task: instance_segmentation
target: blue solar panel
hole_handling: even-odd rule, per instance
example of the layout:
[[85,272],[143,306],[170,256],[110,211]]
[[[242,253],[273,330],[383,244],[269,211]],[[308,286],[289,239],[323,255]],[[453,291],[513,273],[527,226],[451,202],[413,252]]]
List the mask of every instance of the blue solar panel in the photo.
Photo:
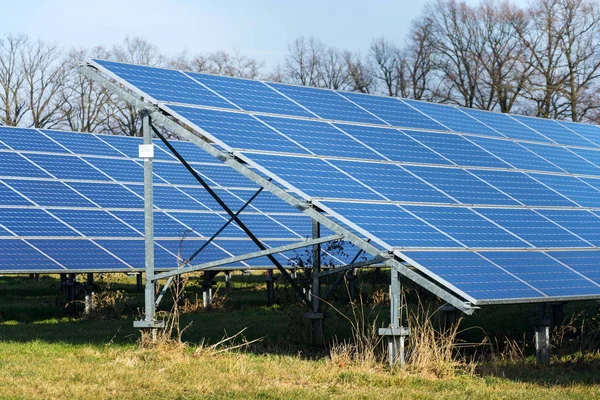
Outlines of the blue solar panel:
[[[157,242],[173,253],[178,255],[182,260],[186,260],[202,245],[203,241],[195,240],[185,240],[181,241],[169,240],[162,240]],[[231,257],[231,254],[219,248],[219,244],[212,243],[204,249],[198,256],[193,259],[192,264],[199,264],[217,260],[229,257]],[[242,264],[238,263],[234,266],[241,266]]]
[[392,201],[419,202],[444,203],[455,203],[454,201],[436,189],[407,172],[402,168],[393,164],[373,163],[331,160],[331,163],[360,181],[364,184]]
[[[11,180],[5,182],[10,186],[40,206],[82,207],[96,207],[93,203],[86,199],[62,182],[52,181],[35,181]],[[32,203],[27,202],[29,206]]]
[[482,147],[507,163],[518,169],[543,171],[554,172],[564,172],[562,169],[540,157],[519,144],[512,141],[491,139],[476,137],[469,137],[468,139],[473,142]]
[[598,146],[600,146],[600,128],[596,125],[591,125],[580,123],[575,123],[567,121],[556,121],[561,125],[575,132],[589,141],[593,143]]
[[[193,237],[199,236],[188,231],[190,230],[166,213],[154,211],[154,236],[158,238],[182,238],[186,235]],[[141,209],[136,211],[114,211],[111,213],[139,232],[144,232],[144,213]]]
[[492,136],[502,137],[504,136],[460,111],[460,109],[452,106],[442,105],[411,100],[404,99],[403,101],[418,110],[422,112],[454,132],[471,133]]
[[19,154],[2,152],[0,155],[0,176],[7,177],[16,177],[20,178],[22,177],[31,178],[50,178],[50,176],[42,170],[27,160]]
[[485,252],[480,254],[493,262],[497,265],[549,296],[567,296],[600,294],[600,288],[596,285],[562,264],[542,253],[536,252]]
[[130,191],[126,189],[123,186],[116,184],[86,183],[82,182],[72,182],[68,184],[70,186],[80,193],[96,202],[100,207],[107,208],[143,208],[143,200]]
[[216,159],[191,142],[174,141],[170,141],[170,143],[177,151],[188,163],[203,162],[209,162],[213,163],[216,162]]
[[595,165],[596,166],[600,166],[600,151],[596,150],[583,149],[577,148],[570,148],[569,150],[574,153],[580,157],[584,158],[587,161]]
[[[109,156],[116,157],[122,156],[122,154],[104,142],[98,139],[98,136],[92,134],[67,132],[47,130],[42,130],[42,132],[65,147],[70,151],[76,154],[83,155]],[[49,151],[42,147],[45,151]]]
[[62,267],[22,240],[0,240],[0,265],[5,269],[21,270],[25,271],[30,270],[40,271],[49,270],[60,270]]
[[[210,183],[211,182],[222,187],[233,188],[245,188],[258,190],[259,186],[236,171],[225,165],[193,165],[194,169]],[[194,185],[199,186],[200,184],[193,178],[195,182]],[[185,173],[190,176],[192,175],[186,170]]]
[[575,206],[575,204],[556,192],[537,182],[525,174],[518,172],[497,171],[485,170],[473,170],[471,172],[489,184],[519,201],[528,206]]
[[468,247],[526,248],[530,246],[487,220],[468,209],[455,207],[404,206],[404,208],[441,230],[463,244]]
[[[145,244],[143,240],[96,240],[95,242],[134,268],[140,270],[145,268]],[[154,246],[154,254],[155,266],[157,270],[172,269],[178,267],[177,258],[158,245]]]
[[567,265],[572,269],[600,285],[600,252],[596,251],[560,251],[548,253],[550,257],[557,259]]
[[459,110],[473,117],[507,137],[512,139],[542,142],[550,142],[550,140],[524,125],[514,120],[507,114],[485,111],[467,108],[459,108]]
[[273,151],[299,153],[307,153],[306,151],[289,140],[252,117],[246,114],[232,113],[223,113],[218,111],[198,109],[180,106],[173,106],[170,108],[197,126],[203,129],[209,133],[217,136],[233,148],[250,149],[260,149]]
[[600,231],[598,228],[600,225],[600,218],[596,218],[593,213],[583,210],[538,210],[539,213],[583,239],[591,243],[596,246],[600,246]]
[[[143,166],[131,160],[123,159],[96,158],[88,157],[85,160],[108,175],[112,178],[120,182],[143,182]],[[107,177],[103,180],[109,180]]]
[[55,236],[74,237],[80,235],[46,212],[39,209],[6,209],[0,208],[0,221],[2,225],[19,236],[34,237],[40,236],[41,237]]
[[[320,155],[382,160],[382,157],[348,136],[330,124],[320,122],[271,117],[258,117],[267,124],[314,153]],[[327,146],[322,145],[327,142]]]
[[394,161],[414,163],[451,164],[448,160],[442,157],[414,140],[400,131],[396,129],[354,125],[337,124],[336,126],[389,159]]
[[323,202],[323,204],[330,207],[342,216],[355,223],[372,235],[394,247],[420,247],[427,248],[450,247],[459,248],[463,246],[429,225],[408,213],[401,208],[394,205],[355,203],[343,203]]
[[8,147],[15,150],[37,151],[42,152],[69,153],[66,149],[49,139],[39,132],[31,129],[17,128],[0,127],[0,141],[6,145],[2,148]]
[[187,73],[187,75],[200,82],[242,108],[249,111],[309,117],[315,116],[272,89],[264,83],[259,81],[194,73]]
[[37,239],[28,241],[36,247],[68,269],[73,271],[80,270],[96,270],[100,271],[113,270],[127,270],[131,268],[90,241],[86,240],[61,240]]
[[[153,188],[153,198],[154,206],[164,210],[172,209],[173,210],[207,210],[208,208],[185,193],[181,190],[172,186],[155,186]],[[127,185],[127,187],[141,196],[144,195],[144,185]]]
[[101,210],[51,210],[52,214],[58,217],[67,224],[88,237],[140,237],[140,234],[122,222],[105,211]]
[[530,174],[530,176],[570,199],[572,201],[583,207],[600,207],[600,191],[599,191],[575,177],[569,176],[564,176],[540,174]]
[[542,298],[543,294],[512,275],[504,271],[485,259],[474,253],[468,252],[404,252],[411,260],[427,267],[427,269],[452,285],[478,299],[486,300],[499,299]]
[[542,157],[550,161],[567,172],[574,174],[600,175],[600,168],[594,165],[565,148],[556,146],[541,145],[533,144],[522,144],[526,147]]
[[516,205],[519,203],[482,181],[465,170],[454,168],[422,167],[416,166],[406,166],[405,168],[435,186],[464,204]]
[[403,131],[411,137],[417,140],[458,165],[465,166],[479,166],[503,168],[510,168],[510,166],[501,160],[475,145],[459,135],[451,134],[444,134],[428,132],[410,131]]
[[344,97],[334,91],[272,83],[269,83],[269,85],[290,98],[308,109],[323,119],[358,122],[373,124],[385,124],[381,120],[349,101]]
[[[298,188],[314,197],[318,197],[383,200],[383,198],[346,175],[328,164],[324,161],[316,158],[304,158],[256,154],[252,154],[251,158],[267,168],[272,172]],[[328,182],[324,186],[323,182]]]
[[[120,155],[132,158],[138,158],[139,152],[139,146],[142,142],[141,138],[136,138],[120,136],[106,135],[98,135],[97,138],[103,142],[116,149]],[[173,157],[171,155],[157,149],[154,153],[154,160],[160,160],[173,161]]]
[[7,185],[13,182],[18,182],[14,180],[7,180],[7,183],[2,182],[0,185],[0,205],[7,206],[18,206],[33,205],[32,203],[14,191],[10,189]]
[[400,127],[425,129],[442,130],[449,130],[425,115],[415,110],[396,98],[388,97],[372,96],[354,93],[340,92],[342,96],[362,107],[391,125]]
[[478,208],[477,211],[534,246],[544,248],[590,247],[590,245],[582,240],[531,210],[525,209],[510,209]]
[[77,157],[71,156],[43,155],[41,154],[27,154],[26,157],[30,160],[49,173],[59,179],[72,179],[87,180],[106,181],[110,179],[107,176],[103,174]]
[[160,101],[190,104],[224,108],[236,108],[222,98],[215,94],[180,71],[156,68],[99,60],[93,60],[98,64],[156,99]]
[[565,127],[557,122],[553,120],[541,118],[534,118],[514,115],[510,116],[540,133],[557,143],[565,145],[584,146],[594,146],[594,144],[583,137]]

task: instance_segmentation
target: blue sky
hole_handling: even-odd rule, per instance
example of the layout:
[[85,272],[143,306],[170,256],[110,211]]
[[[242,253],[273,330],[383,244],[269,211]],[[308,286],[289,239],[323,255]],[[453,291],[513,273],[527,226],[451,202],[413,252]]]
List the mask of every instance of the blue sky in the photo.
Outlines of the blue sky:
[[[300,1],[284,0],[195,0],[146,0],[142,1],[116,0],[91,1],[87,0],[0,0],[0,33],[20,32],[71,48],[90,47],[97,45],[111,46],[121,42],[126,35],[146,37],[166,54],[174,54],[186,49],[191,54],[221,50],[239,49],[243,53],[266,61],[269,67],[281,62],[288,43],[300,35],[313,35],[330,45],[352,50],[365,50],[374,37],[384,36],[400,44],[408,32],[410,21],[419,15],[426,1],[416,0],[304,0]],[[525,0],[517,0],[517,4],[525,5]],[[473,5],[478,0],[469,0]]]

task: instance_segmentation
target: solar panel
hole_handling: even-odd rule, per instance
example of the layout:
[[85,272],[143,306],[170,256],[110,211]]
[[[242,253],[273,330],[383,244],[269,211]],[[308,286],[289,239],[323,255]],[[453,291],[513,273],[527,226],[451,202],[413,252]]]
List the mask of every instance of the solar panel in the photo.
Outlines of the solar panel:
[[[600,127],[543,120],[393,98],[252,81],[242,82],[200,74],[194,76],[197,85],[211,87],[210,95],[196,94],[193,101],[172,100],[168,95],[155,96],[170,82],[160,74],[155,78],[133,65],[125,67],[92,61],[104,76],[119,82],[138,96],[154,98],[160,109],[217,147],[233,154],[237,160],[270,178],[294,196],[311,202],[341,227],[359,233],[384,250],[390,251],[441,286],[476,304],[501,303],[576,298],[600,297],[600,256],[598,244],[600,176]],[[209,105],[214,94],[227,101],[227,106]],[[306,116],[289,102],[313,114]],[[265,95],[273,101],[266,106]]]
[[[0,148],[0,248],[9,249],[0,258],[0,272],[123,271],[140,271],[144,269],[143,167],[136,153],[142,138],[124,137],[1,127],[0,142],[9,144]],[[228,216],[181,164],[161,147],[156,149],[157,156],[154,161],[155,253],[156,268],[160,270],[175,268],[179,259],[185,259],[228,220]],[[310,219],[272,194],[263,191],[241,216],[259,237],[273,241],[295,241],[307,238],[311,231]],[[192,158],[191,164],[235,211],[259,189],[257,185],[205,154],[190,142],[175,142],[174,146]],[[212,261],[258,249],[234,222],[199,255],[195,262]],[[263,258],[227,267],[272,267],[269,261]],[[296,222],[289,228],[286,224],[292,215]],[[280,256],[283,264],[288,265],[287,257]]]

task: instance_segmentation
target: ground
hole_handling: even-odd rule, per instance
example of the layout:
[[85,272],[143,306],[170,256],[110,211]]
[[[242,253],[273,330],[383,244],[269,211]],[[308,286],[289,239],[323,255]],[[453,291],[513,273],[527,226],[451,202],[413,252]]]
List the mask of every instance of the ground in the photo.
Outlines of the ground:
[[[448,373],[411,369],[391,369],[384,364],[357,362],[339,355],[331,357],[331,344],[325,349],[307,346],[301,305],[291,303],[293,294],[280,287],[276,294],[281,305],[267,308],[262,277],[238,275],[234,276],[234,290],[226,295],[222,286],[218,291],[218,300],[213,311],[203,311],[191,304],[183,315],[179,326],[188,328],[182,335],[183,343],[169,342],[151,348],[139,346],[139,334],[132,327],[133,318],[141,304],[141,294],[136,292],[133,278],[120,277],[101,282],[97,291],[102,293],[102,313],[94,318],[66,317],[57,277],[43,277],[39,282],[22,277],[0,276],[0,398],[253,398],[344,398],[527,399],[600,398],[600,359],[592,350],[583,355],[576,346],[554,358],[552,367],[538,367],[532,361],[529,336],[523,338],[523,356],[494,362],[467,363]],[[460,327],[461,342],[480,342],[484,326],[497,337],[518,337],[529,332],[528,319],[535,310],[524,306],[484,311]],[[326,325],[328,340],[337,335],[339,341],[352,337],[348,322],[333,310]],[[247,341],[261,340],[246,347],[232,349],[241,339],[214,346],[222,338],[241,331]],[[597,303],[581,303],[565,310],[567,314],[585,310],[590,320],[596,317]],[[199,286],[191,284],[187,296],[194,304]],[[485,352],[480,345],[465,353]],[[376,285],[369,286],[365,279],[367,290],[375,291]],[[582,342],[577,332],[571,341]],[[385,319],[385,302],[380,316]],[[340,302],[337,309],[348,311]],[[102,291],[108,283],[110,290]]]

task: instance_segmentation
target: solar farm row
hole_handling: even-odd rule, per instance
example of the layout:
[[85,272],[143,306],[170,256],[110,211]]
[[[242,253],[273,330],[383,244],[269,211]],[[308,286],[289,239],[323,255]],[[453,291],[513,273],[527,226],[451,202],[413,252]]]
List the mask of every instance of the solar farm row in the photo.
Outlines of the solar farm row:
[[[138,271],[144,268],[143,166],[137,155],[140,138],[0,127],[0,268],[3,272],[54,271]],[[179,261],[187,259],[200,245],[227,221],[228,217],[221,208],[161,143],[157,141],[154,166],[155,236],[156,240],[155,255],[157,269],[171,269],[177,267]],[[277,246],[308,238],[311,231],[310,219],[268,192],[262,192],[242,214],[242,219],[267,245]],[[226,203],[236,211],[259,189],[256,185],[207,155],[191,143],[173,141],[173,145],[184,155]],[[256,247],[234,222],[193,261],[197,264],[255,251]],[[273,267],[264,258],[231,265],[226,268]],[[295,252],[278,257],[285,266]]]

